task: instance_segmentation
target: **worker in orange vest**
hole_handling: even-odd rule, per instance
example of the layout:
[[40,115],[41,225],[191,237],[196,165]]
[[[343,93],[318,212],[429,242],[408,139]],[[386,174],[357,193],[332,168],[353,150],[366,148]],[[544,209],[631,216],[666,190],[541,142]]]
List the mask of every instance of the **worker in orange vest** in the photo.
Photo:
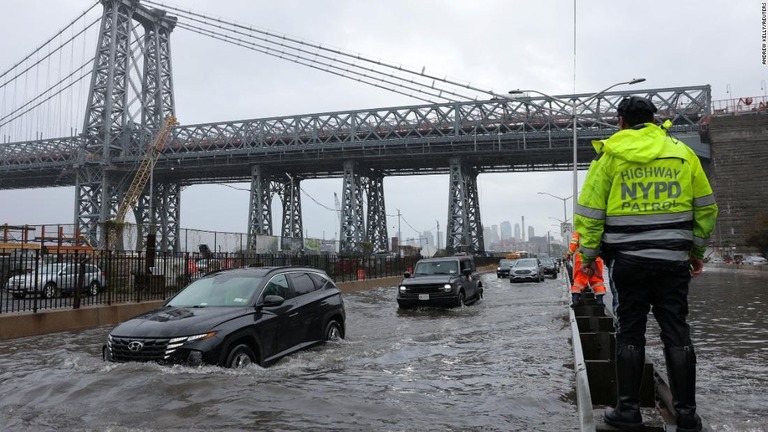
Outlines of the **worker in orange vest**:
[[576,258],[573,267],[573,284],[571,288],[571,306],[574,307],[579,305],[581,301],[581,292],[589,285],[594,292],[598,304],[603,304],[603,297],[605,294],[605,288],[603,274],[603,260],[599,257],[596,258],[597,271],[589,276],[581,271],[581,261],[580,254],[576,253],[580,245],[580,237],[578,233],[574,232],[569,245],[569,250],[566,255],[569,260],[572,255]]

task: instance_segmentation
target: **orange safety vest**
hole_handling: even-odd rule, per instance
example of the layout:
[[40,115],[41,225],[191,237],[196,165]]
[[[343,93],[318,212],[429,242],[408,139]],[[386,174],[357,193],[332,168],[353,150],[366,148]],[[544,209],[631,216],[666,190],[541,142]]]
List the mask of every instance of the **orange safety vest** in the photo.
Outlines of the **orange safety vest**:
[[597,272],[590,276],[588,276],[581,271],[581,260],[580,256],[577,252],[580,245],[580,237],[578,233],[574,232],[569,245],[570,254],[574,257],[573,276],[573,284],[571,288],[571,293],[581,293],[589,285],[595,294],[605,294],[605,289],[603,273],[603,262],[601,258],[597,257],[596,261],[597,268]]

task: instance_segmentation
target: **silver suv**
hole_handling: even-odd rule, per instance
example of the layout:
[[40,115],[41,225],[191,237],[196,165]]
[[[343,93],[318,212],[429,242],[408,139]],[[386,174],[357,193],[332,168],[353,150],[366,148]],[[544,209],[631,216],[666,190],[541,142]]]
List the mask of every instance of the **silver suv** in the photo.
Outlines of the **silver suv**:
[[[52,298],[62,294],[70,294],[74,291],[77,278],[78,264],[51,263],[40,266],[37,270],[10,278],[7,284],[7,290],[14,298],[21,299],[27,295],[40,293],[43,298]],[[96,295],[106,287],[106,278],[104,274],[97,266],[90,264],[85,264],[85,275],[81,286],[86,287],[84,292],[89,295]]]

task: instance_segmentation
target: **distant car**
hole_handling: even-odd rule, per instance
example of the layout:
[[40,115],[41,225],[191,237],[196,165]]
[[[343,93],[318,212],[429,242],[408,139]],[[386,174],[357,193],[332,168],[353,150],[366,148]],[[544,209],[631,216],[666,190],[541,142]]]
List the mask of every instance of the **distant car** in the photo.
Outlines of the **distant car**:
[[497,278],[505,278],[509,277],[509,272],[511,267],[516,260],[512,259],[502,259],[499,263],[497,269],[496,274],[497,272]]
[[717,257],[712,257],[706,262],[714,264],[720,264],[725,263],[725,260],[723,258]]
[[397,301],[400,308],[407,309],[416,306],[436,306],[459,307],[479,301],[483,296],[483,286],[472,257],[467,255],[424,259],[418,261],[415,266],[413,274],[405,272],[403,281],[398,285]]
[[223,270],[210,273],[193,282],[168,301],[160,308],[121,323],[111,331],[103,348],[103,360],[118,362],[151,362],[197,366],[203,364],[217,365],[230,368],[240,368],[255,363],[265,367],[291,353],[332,340],[345,338],[345,309],[340,290],[326,273],[314,267],[259,267]]
[[[79,264],[49,263],[41,266],[37,270],[10,278],[6,286],[8,291],[14,298],[21,299],[30,294],[39,294],[44,298],[52,298],[61,294],[69,295],[74,292]],[[106,278],[103,272],[97,266],[90,264],[85,264],[84,282],[80,285],[85,288],[83,292],[89,295],[96,295],[106,287]]]
[[765,257],[759,256],[748,256],[743,259],[743,264],[752,265],[765,265],[767,261]]
[[510,282],[529,281],[542,282],[544,279],[544,272],[542,264],[538,258],[520,258],[510,270],[510,274],[509,278]]
[[549,275],[554,279],[558,277],[558,270],[556,262],[552,258],[544,257],[539,259],[542,265],[543,272],[545,276]]

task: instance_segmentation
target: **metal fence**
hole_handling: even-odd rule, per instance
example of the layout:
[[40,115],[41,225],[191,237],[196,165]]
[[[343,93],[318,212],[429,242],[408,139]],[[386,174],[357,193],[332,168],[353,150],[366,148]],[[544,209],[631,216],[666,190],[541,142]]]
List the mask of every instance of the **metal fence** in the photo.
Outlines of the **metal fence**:
[[[361,256],[339,256],[335,254],[294,254],[206,253],[148,254],[144,252],[93,251],[89,253],[79,251],[55,254],[38,249],[0,249],[0,281],[4,289],[0,293],[0,313],[35,312],[57,308],[80,308],[86,306],[106,305],[168,299],[189,283],[207,272],[221,269],[263,266],[304,265],[324,270],[337,282],[353,281],[398,276],[411,269],[420,256],[373,255]],[[497,258],[479,257],[475,260],[479,266],[495,263]]]
[[[72,250],[89,246],[93,247],[74,224],[18,225],[1,224],[0,229],[0,248],[21,245],[32,248],[63,250]],[[201,245],[205,245],[214,252],[231,253],[247,249],[248,237],[246,233],[214,231],[182,228],[179,232],[178,241],[178,252],[198,252]],[[298,238],[264,235],[256,235],[252,246],[254,251],[261,253],[277,253],[284,252],[286,248],[291,249],[294,253],[300,249],[308,253],[339,253],[339,241],[334,239]],[[126,223],[121,226],[122,241],[118,242],[125,250],[144,249],[145,239],[139,238],[141,230],[137,224]]]

